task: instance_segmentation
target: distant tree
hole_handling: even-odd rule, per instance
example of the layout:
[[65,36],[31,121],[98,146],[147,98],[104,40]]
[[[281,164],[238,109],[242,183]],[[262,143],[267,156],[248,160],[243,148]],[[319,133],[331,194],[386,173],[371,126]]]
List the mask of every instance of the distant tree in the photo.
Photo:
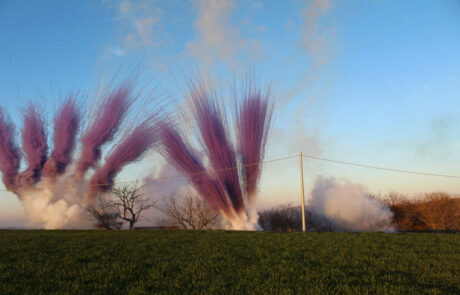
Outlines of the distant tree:
[[110,206],[102,201],[97,202],[99,203],[92,204],[87,207],[87,211],[89,215],[95,219],[97,228],[110,230],[115,229],[120,229],[124,222],[118,222],[118,214],[112,211]]
[[459,230],[460,221],[458,218],[460,207],[457,200],[442,192],[433,192],[425,195],[424,199],[417,204],[417,208],[420,213],[420,218],[427,226],[428,230],[439,231]]
[[109,205],[116,214],[118,218],[127,223],[128,223],[130,231],[133,230],[136,223],[139,219],[144,211],[154,206],[156,204],[144,195],[146,194],[139,193],[141,188],[137,180],[135,183],[131,185],[129,184],[117,185],[113,187],[112,192],[112,200],[109,201]]
[[393,213],[393,223],[398,231],[456,231],[460,230],[460,198],[451,196],[443,192],[432,192],[424,195],[423,198],[410,198],[404,195],[395,193],[391,193],[383,197],[378,197]]
[[169,218],[170,222],[182,229],[189,230],[203,230],[211,228],[216,222],[218,215],[212,211],[204,200],[196,196],[189,195],[185,196],[172,196],[164,199],[163,205],[157,208],[161,211]]

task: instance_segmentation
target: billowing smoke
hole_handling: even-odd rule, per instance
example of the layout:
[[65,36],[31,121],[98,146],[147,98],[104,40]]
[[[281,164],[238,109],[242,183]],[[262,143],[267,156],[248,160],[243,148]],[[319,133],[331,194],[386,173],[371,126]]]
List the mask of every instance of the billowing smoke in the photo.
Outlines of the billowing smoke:
[[271,105],[268,95],[262,96],[260,90],[256,87],[248,87],[242,98],[242,103],[238,105],[237,101],[236,127],[238,140],[235,146],[232,141],[232,137],[223,107],[219,104],[214,90],[201,83],[191,83],[190,100],[194,119],[197,129],[198,141],[203,149],[209,162],[209,167],[205,167],[204,161],[200,160],[193,152],[188,140],[184,138],[172,122],[163,122],[162,126],[160,151],[165,158],[167,162],[171,163],[188,178],[190,183],[216,213],[221,214],[233,229],[256,229],[257,219],[253,204],[257,188],[257,183],[261,173],[262,162],[264,154],[272,112]]
[[374,199],[370,198],[364,187],[359,184],[352,183],[348,180],[339,180],[318,176],[311,194],[311,198],[309,206],[318,214],[323,216],[334,222],[340,229],[352,231],[368,231],[377,230],[390,231],[394,230],[392,223],[393,214],[389,209]]
[[[0,108],[0,168],[6,188],[17,195],[21,200],[30,223],[49,229],[92,227],[87,218],[86,207],[96,201],[96,198],[112,187],[114,179],[125,165],[137,160],[156,143],[158,136],[157,128],[158,112],[141,120],[139,124],[130,124],[131,128],[122,133],[120,142],[113,147],[102,166],[98,166],[103,146],[114,139],[133,102],[131,87],[125,85],[107,93],[98,102],[97,109],[81,139],[81,151],[77,161],[72,162],[72,156],[75,149],[80,125],[81,115],[76,101],[71,95],[63,102],[55,116],[54,125],[53,151],[48,160],[48,151],[46,131],[44,121],[35,107],[31,104],[24,112],[24,126],[22,130],[22,148],[28,165],[22,173],[18,174],[20,163],[20,152],[14,140],[14,126]],[[88,168],[95,168],[93,175],[87,180]],[[139,122],[139,114],[133,117]]]

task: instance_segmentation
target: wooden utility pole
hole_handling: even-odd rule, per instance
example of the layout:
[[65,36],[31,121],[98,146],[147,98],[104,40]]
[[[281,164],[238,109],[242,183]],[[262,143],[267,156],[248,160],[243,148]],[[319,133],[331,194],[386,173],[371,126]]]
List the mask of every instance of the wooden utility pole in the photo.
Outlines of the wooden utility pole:
[[304,187],[303,170],[302,153],[301,150],[299,155],[300,161],[300,168],[301,186],[302,209],[302,231],[305,232],[306,232],[306,225],[305,214],[305,210],[304,191]]

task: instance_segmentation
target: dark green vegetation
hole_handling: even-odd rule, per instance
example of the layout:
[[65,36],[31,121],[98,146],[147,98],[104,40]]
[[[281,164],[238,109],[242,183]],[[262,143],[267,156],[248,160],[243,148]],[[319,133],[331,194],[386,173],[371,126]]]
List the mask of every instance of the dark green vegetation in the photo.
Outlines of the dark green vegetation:
[[202,232],[184,231],[0,231],[0,294],[150,294],[154,293],[171,294],[191,293],[200,294],[412,294],[460,294],[460,234],[395,234],[373,233],[281,233],[206,231]]

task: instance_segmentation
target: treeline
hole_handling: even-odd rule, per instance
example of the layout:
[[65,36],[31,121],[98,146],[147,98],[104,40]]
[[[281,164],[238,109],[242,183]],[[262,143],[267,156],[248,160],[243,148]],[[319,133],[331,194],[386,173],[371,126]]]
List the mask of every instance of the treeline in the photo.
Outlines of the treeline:
[[397,231],[460,231],[460,198],[449,195],[443,192],[426,193],[422,198],[409,198],[403,195],[394,193],[382,198],[377,196],[378,199],[393,212],[393,223]]
[[[431,232],[429,231],[443,232],[460,231],[460,197],[451,196],[443,192],[432,192],[417,198],[395,193],[391,193],[387,195],[369,195],[369,198],[373,198],[391,210],[393,214],[393,218],[392,222],[395,230],[399,231]],[[259,212],[259,224],[263,230],[288,232],[302,230],[302,220],[301,207],[282,206],[275,208],[264,210]],[[311,208],[306,207],[306,227],[308,231],[337,231],[342,230],[334,222],[323,216],[316,214]]]

